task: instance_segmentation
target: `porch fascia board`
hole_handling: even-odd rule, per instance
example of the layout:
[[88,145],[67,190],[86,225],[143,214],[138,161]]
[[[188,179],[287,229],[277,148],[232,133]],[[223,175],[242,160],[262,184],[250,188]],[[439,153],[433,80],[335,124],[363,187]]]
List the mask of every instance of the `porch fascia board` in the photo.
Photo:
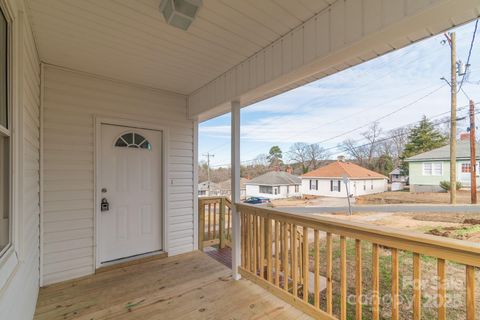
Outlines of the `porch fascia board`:
[[480,3],[475,0],[439,0],[428,3],[424,1],[388,1],[373,0],[364,2],[358,1],[338,1],[268,46],[189,95],[188,102],[188,117],[202,121],[226,113],[230,111],[230,101],[238,100],[243,107],[255,102],[281,93],[306,83],[316,80],[384,54],[471,20],[479,16]]

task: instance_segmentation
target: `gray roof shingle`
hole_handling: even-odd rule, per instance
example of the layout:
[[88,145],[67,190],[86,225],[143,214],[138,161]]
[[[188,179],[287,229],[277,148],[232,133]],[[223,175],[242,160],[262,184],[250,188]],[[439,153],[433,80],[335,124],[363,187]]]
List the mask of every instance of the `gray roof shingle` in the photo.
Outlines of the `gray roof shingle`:
[[301,178],[286,172],[280,171],[272,171],[266,173],[251,180],[245,183],[247,184],[260,185],[290,185],[301,184]]
[[[425,152],[411,157],[406,159],[407,162],[421,161],[428,160],[450,160],[450,144],[442,147]],[[457,159],[470,159],[470,145],[469,141],[463,141],[457,141]],[[479,159],[480,157],[480,144],[476,143],[476,158]]]

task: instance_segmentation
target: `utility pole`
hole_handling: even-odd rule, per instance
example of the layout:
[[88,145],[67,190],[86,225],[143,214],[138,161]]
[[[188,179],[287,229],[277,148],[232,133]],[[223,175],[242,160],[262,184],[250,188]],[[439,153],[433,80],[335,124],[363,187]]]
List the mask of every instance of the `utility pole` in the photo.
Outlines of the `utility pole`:
[[470,115],[470,161],[471,167],[470,171],[471,177],[471,203],[476,205],[477,201],[476,166],[476,138],[475,129],[476,131],[475,124],[475,105],[473,100],[470,100],[469,117]]
[[211,183],[210,178],[210,158],[213,158],[214,156],[215,155],[208,152],[206,153],[208,154],[203,154],[204,157],[207,157],[207,173],[208,187],[207,191],[208,195],[206,196],[210,196],[211,189],[210,188]]
[[451,32],[449,36],[446,33],[445,36],[450,44],[451,52],[451,79],[450,83],[451,91],[451,114],[450,137],[450,203],[455,205],[456,201],[456,123],[457,83],[457,79],[456,75],[457,71],[456,50],[456,36],[455,32]]

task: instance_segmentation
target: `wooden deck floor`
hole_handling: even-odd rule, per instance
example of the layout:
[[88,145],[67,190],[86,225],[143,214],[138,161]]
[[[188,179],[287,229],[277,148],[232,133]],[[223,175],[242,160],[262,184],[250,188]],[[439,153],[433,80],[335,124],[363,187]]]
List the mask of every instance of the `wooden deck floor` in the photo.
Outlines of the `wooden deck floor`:
[[181,255],[121,268],[97,274],[83,279],[66,282],[42,288],[40,292],[36,310],[35,319],[92,319],[251,319],[312,319],[248,280],[233,281],[230,276],[230,269],[199,251]]

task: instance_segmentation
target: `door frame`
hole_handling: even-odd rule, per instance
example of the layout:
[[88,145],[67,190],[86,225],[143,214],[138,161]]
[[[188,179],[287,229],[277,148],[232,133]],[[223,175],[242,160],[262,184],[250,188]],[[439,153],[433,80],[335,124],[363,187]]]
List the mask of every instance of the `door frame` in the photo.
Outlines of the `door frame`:
[[168,127],[162,125],[140,121],[127,119],[94,116],[94,170],[94,212],[95,216],[94,221],[94,261],[95,269],[101,267],[101,255],[99,242],[100,240],[100,217],[101,213],[100,209],[101,189],[100,183],[101,179],[100,171],[101,165],[101,125],[110,125],[158,131],[162,133],[161,142],[162,140],[161,155],[162,164],[160,169],[161,179],[161,199],[160,208],[162,209],[160,222],[162,222],[162,252],[168,252],[168,203],[167,199],[168,191],[168,162],[168,149],[169,133]]

